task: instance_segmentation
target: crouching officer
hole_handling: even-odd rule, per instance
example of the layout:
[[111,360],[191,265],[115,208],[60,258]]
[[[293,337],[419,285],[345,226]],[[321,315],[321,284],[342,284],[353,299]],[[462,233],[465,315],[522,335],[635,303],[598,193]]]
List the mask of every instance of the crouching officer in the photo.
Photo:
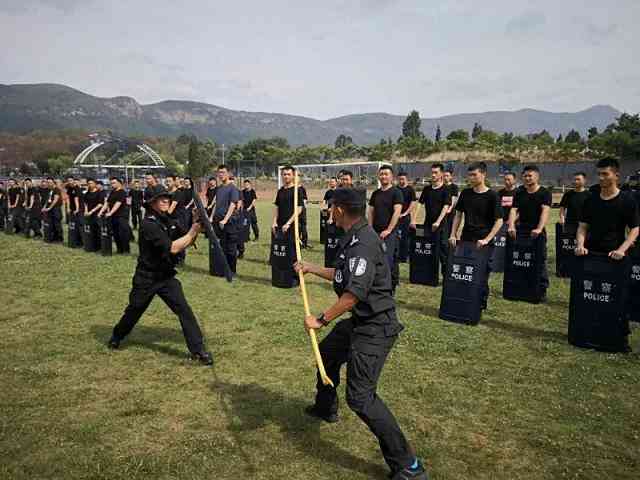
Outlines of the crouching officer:
[[362,199],[356,190],[339,188],[332,197],[334,222],[346,232],[338,247],[336,268],[326,268],[305,262],[296,263],[295,270],[313,274],[333,282],[333,288],[339,298],[335,304],[317,317],[311,316],[305,318],[305,328],[320,329],[350,310],[353,316],[339,322],[320,344],[320,349],[327,373],[336,387],[324,386],[318,374],[315,404],[306,409],[306,413],[331,423],[337,422],[338,403],[336,389],[340,381],[340,367],[347,363],[346,402],[378,439],[385,460],[391,470],[391,479],[427,479],[427,475],[420,461],[416,458],[396,420],[377,392],[377,384],[387,357],[403,327],[397,319],[392,291],[391,274],[381,240],[363,216]]
[[193,225],[186,234],[177,223],[168,216],[172,195],[165,191],[157,191],[148,203],[148,214],[141,222],[139,236],[139,256],[130,294],[129,302],[120,321],[115,327],[107,346],[116,350],[122,341],[132,330],[156,295],[160,297],[174,313],[178,316],[191,358],[207,365],[213,365],[212,353],[206,351],[203,336],[194,314],[186,300],[180,283],[175,277],[176,255],[194,243],[202,227],[196,218]]

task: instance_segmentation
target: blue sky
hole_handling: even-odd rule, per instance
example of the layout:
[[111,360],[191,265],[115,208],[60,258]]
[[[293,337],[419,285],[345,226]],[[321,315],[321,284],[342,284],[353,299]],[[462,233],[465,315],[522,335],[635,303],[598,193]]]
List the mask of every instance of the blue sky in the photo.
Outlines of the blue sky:
[[458,113],[533,107],[553,111],[577,111],[595,104],[609,104],[624,111],[640,112],[640,63],[638,59],[640,1],[504,1],[324,0],[320,2],[275,0],[219,2],[198,0],[179,2],[136,0],[0,0],[0,83],[60,82],[98,96],[128,95],[145,104],[168,99],[197,100],[239,110],[281,112],[323,119],[353,113],[386,112],[404,115],[414,107],[427,117]]

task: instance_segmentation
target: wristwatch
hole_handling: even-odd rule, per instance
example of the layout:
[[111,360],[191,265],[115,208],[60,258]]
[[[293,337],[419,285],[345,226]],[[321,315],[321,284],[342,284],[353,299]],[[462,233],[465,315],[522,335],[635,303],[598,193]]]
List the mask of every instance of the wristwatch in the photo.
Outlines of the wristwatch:
[[323,311],[317,318],[318,322],[325,326],[325,327],[329,325],[329,321],[325,318],[325,315]]

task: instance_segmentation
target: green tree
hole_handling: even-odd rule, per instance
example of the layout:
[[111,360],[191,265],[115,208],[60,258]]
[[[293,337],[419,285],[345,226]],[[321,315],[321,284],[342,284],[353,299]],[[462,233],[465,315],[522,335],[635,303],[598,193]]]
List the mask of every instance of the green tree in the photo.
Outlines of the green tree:
[[336,139],[334,144],[335,148],[342,148],[347,146],[353,144],[353,142],[352,137],[344,135],[345,134],[340,134]]
[[588,140],[590,140],[598,135],[598,131],[597,127],[590,127],[588,131]]
[[580,135],[580,133],[573,129],[567,134],[565,138],[565,142],[571,144],[577,144],[582,143],[582,139]]
[[468,143],[469,139],[469,132],[463,129],[458,129],[449,133],[446,138],[452,141]]
[[556,144],[559,144],[563,143],[564,140],[562,134],[560,133],[557,138],[556,140]]
[[421,120],[418,111],[412,110],[403,123],[402,130],[402,137],[409,138],[419,138],[423,136],[423,135],[420,129],[421,127]]

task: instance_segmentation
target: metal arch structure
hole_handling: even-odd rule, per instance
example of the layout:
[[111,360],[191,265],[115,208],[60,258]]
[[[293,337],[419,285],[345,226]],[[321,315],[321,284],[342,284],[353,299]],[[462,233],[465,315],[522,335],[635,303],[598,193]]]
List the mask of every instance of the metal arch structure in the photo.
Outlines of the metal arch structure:
[[132,169],[162,169],[167,167],[159,154],[146,144],[142,143],[136,144],[136,148],[141,152],[138,158],[145,157],[149,158],[153,164],[141,165],[117,164],[113,164],[106,162],[103,164],[89,164],[85,163],[89,156],[104,145],[115,143],[122,143],[122,139],[111,138],[99,140],[93,143],[79,153],[73,163],[75,167],[82,168],[113,168]]

